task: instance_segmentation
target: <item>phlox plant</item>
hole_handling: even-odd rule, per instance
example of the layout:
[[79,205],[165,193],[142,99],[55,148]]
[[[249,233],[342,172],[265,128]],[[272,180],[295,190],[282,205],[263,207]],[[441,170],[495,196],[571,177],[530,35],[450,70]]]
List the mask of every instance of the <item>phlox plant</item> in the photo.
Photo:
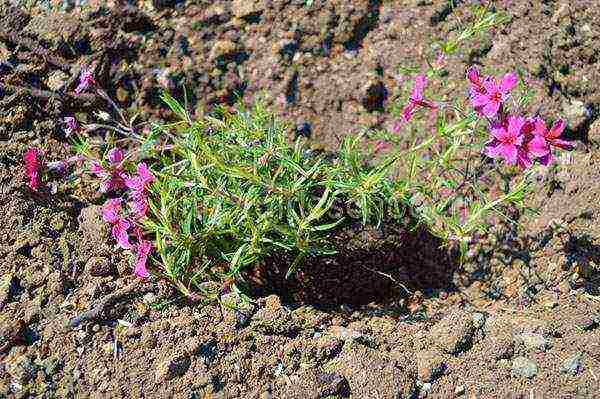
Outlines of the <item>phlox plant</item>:
[[[81,126],[73,116],[64,121],[66,133],[74,135],[76,156],[51,167],[66,175],[71,169],[94,180],[103,199],[102,214],[118,247],[132,253],[134,274],[141,278],[164,275],[171,280],[187,295],[210,294],[207,282],[238,281],[245,271],[275,254],[285,253],[291,256],[288,275],[297,272],[307,258],[336,253],[332,238],[336,231],[358,224],[380,227],[385,223],[395,223],[409,230],[422,224],[449,245],[456,245],[464,255],[478,233],[488,228],[490,214],[502,215],[506,206],[525,209],[534,171],[554,161],[554,151],[571,149],[572,145],[561,137],[566,125],[560,118],[549,124],[536,115],[522,115],[517,74],[485,75],[473,66],[464,73],[469,89],[461,102],[435,98],[428,90],[429,81],[442,78],[439,65],[458,48],[458,44],[502,20],[483,8],[472,26],[440,46],[438,62],[411,76],[412,91],[404,101],[392,131],[366,131],[345,137],[335,153],[314,152],[303,138],[290,139],[291,128],[278,120],[258,102],[250,107],[219,107],[203,118],[193,118],[181,104],[166,93],[161,97],[176,118],[173,122],[148,126],[129,121],[95,81],[91,70],[83,70],[77,92],[94,91],[107,100],[111,113],[101,113],[102,123]],[[48,168],[39,149],[30,149],[24,156],[25,172],[30,189],[43,194]],[[421,129],[418,138],[406,147],[406,132],[417,122],[432,121],[433,131]],[[496,191],[498,176],[504,176],[508,170],[514,178],[510,185]],[[85,138],[90,131],[106,132],[105,140],[96,144]]]

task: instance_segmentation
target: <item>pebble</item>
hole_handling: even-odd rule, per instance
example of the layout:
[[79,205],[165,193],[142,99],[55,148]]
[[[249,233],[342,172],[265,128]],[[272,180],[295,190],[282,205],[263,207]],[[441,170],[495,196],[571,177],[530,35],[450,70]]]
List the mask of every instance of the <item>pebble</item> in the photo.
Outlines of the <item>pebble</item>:
[[169,358],[159,363],[156,368],[155,372],[155,376],[156,382],[163,382],[174,378],[182,375],[186,372],[189,367],[190,363],[189,359],[185,356],[180,354],[174,354]]
[[582,367],[582,358],[583,354],[580,352],[578,352],[564,360],[560,369],[561,373],[575,376],[581,371]]
[[459,396],[464,394],[466,391],[466,389],[464,385],[460,385],[456,387],[454,391],[454,394]]
[[436,351],[425,351],[417,353],[416,358],[418,366],[418,376],[420,381],[425,382],[432,382],[443,374],[445,370],[446,366],[444,359],[442,355]]
[[476,312],[475,311],[472,316],[474,327],[479,329],[483,327],[485,323],[486,319],[486,315],[482,313]]
[[429,339],[442,350],[447,353],[455,355],[468,349],[472,342],[475,329],[472,318],[467,312],[461,311],[453,311],[445,317],[430,330]]
[[523,343],[526,348],[530,351],[543,352],[552,347],[552,343],[546,338],[542,334],[530,333],[525,332],[525,333],[520,334],[519,338]]
[[538,368],[537,364],[533,361],[524,357],[520,356],[513,359],[512,366],[512,375],[519,377],[525,377],[530,379],[536,376],[538,372]]

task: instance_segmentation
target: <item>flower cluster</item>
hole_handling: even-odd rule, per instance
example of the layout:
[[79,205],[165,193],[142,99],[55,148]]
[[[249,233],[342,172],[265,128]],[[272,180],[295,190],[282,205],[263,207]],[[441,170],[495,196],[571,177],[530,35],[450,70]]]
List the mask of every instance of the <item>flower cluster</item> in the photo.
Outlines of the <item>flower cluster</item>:
[[[144,278],[148,276],[146,265],[147,258],[152,249],[151,243],[144,239],[142,231],[135,223],[145,217],[148,210],[148,188],[155,178],[145,163],[139,163],[136,168],[136,174],[128,175],[124,169],[125,152],[119,148],[114,148],[107,153],[108,167],[103,167],[99,161],[93,161],[89,164],[91,173],[101,179],[100,193],[116,192],[128,190],[129,204],[129,211],[127,216],[122,216],[125,212],[122,198],[111,198],[106,201],[103,207],[103,220],[112,226],[112,234],[117,243],[118,247],[127,250],[135,251],[136,257],[134,272],[137,276]],[[137,240],[136,244],[131,243],[132,236]]]
[[565,128],[565,122],[559,118],[550,129],[546,128],[546,123],[538,116],[528,118],[507,113],[505,106],[518,82],[518,76],[514,73],[508,73],[499,81],[491,76],[482,76],[477,68],[472,67],[467,70],[467,78],[471,84],[469,95],[472,105],[477,112],[488,119],[491,139],[485,146],[484,153],[491,158],[502,158],[508,165],[517,165],[524,169],[531,167],[536,159],[543,165],[547,165],[553,161],[552,147],[568,150],[573,148],[571,143],[560,138]]

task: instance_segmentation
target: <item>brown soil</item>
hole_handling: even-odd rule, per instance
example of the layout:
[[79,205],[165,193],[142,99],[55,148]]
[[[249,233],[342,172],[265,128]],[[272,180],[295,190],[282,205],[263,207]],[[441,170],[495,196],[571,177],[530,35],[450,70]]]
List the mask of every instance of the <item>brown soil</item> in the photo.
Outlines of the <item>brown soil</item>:
[[[165,87],[179,96],[184,85],[196,113],[240,96],[248,103],[259,96],[280,115],[312,134],[313,146],[331,148],[342,134],[354,133],[363,126],[389,126],[391,102],[403,92],[399,66],[421,66],[434,38],[447,36],[471,18],[466,1],[455,1],[455,10],[445,1],[315,0],[310,9],[300,0],[238,1],[175,0],[87,2],[85,6],[70,7],[68,2],[13,2],[0,0],[0,379],[0,397],[58,397],[313,398],[338,397],[369,398],[451,397],[594,398],[600,391],[600,227],[600,125],[598,121],[600,8],[588,0],[496,1],[512,17],[509,23],[448,60],[447,69],[455,90],[463,87],[465,65],[476,62],[497,73],[517,68],[535,92],[534,109],[549,117],[565,115],[578,148],[560,159],[561,168],[543,173],[532,203],[540,208],[539,216],[518,217],[518,227],[499,226],[471,252],[470,261],[461,269],[429,240],[409,240],[399,252],[377,248],[335,259],[334,267],[325,259],[307,267],[301,282],[283,286],[280,273],[265,265],[257,279],[262,293],[278,293],[246,303],[233,294],[223,296],[223,305],[185,304],[166,283],[152,280],[107,305],[96,319],[69,328],[68,321],[133,282],[127,259],[115,252],[97,213],[100,199],[84,191],[38,197],[23,190],[20,159],[27,145],[41,146],[53,160],[69,153],[58,119],[74,111],[83,114],[101,105],[94,96],[70,97],[81,65],[93,64],[100,81],[123,106],[144,112],[145,117],[168,117],[156,96]],[[418,292],[408,298],[387,276],[398,265],[410,275],[394,275]]]

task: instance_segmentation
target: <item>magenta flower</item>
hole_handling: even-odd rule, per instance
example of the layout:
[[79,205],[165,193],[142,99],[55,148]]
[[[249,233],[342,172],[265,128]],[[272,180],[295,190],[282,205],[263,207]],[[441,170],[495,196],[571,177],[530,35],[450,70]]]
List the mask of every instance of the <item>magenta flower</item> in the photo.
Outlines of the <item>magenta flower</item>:
[[467,76],[472,83],[471,94],[471,100],[473,107],[479,110],[484,115],[491,118],[496,116],[501,109],[502,105],[509,99],[511,90],[516,86],[519,77],[514,73],[507,73],[499,83],[494,77],[487,77],[482,80],[479,75],[478,70],[473,69],[469,71]]
[[149,255],[152,250],[152,245],[150,241],[144,240],[140,240],[136,247],[136,259],[134,271],[135,275],[141,278],[148,278],[149,274],[146,267],[147,259]]
[[146,214],[149,207],[147,199],[147,187],[154,181],[154,177],[145,163],[140,163],[137,167],[137,175],[133,177],[125,179],[125,185],[131,190],[130,197],[131,201],[130,206],[137,218],[143,218]]
[[25,153],[23,157],[24,162],[25,166],[25,174],[28,180],[28,185],[32,191],[37,191],[41,184],[40,179],[40,170],[43,166],[42,153],[39,149],[35,148],[29,148]]
[[[408,102],[405,106],[402,111],[402,120],[407,123],[413,116],[414,111],[418,106],[436,110],[437,106],[434,102],[424,99],[423,92],[427,84],[427,79],[425,75],[420,74],[415,77],[415,83],[410,97]],[[396,126],[393,130],[397,130]]]
[[91,70],[86,68],[83,68],[81,72],[80,77],[79,84],[75,90],[75,93],[78,95],[85,91],[91,86],[95,85],[95,80],[93,74]]
[[128,231],[131,226],[130,222],[123,218],[118,218],[116,222],[113,224],[112,231],[113,236],[117,242],[118,246],[123,249],[131,249],[132,247],[129,241],[129,236]]
[[108,223],[112,224],[116,224],[119,219],[119,213],[121,209],[121,203],[123,201],[119,198],[114,198],[106,201],[103,207],[102,212],[103,220]]
[[524,168],[530,167],[532,162],[527,152],[522,146],[524,140],[523,129],[526,122],[523,117],[513,116],[508,116],[506,123],[496,123],[491,126],[491,133],[493,137],[492,141],[486,144],[485,154],[493,158],[504,158],[507,164],[512,165],[517,164]]
[[551,147],[556,147],[565,150],[572,150],[574,145],[570,142],[560,138],[566,126],[565,122],[561,119],[557,120],[550,129],[547,128],[543,119],[537,117],[532,120],[533,126],[533,137],[528,144],[529,152],[540,160],[543,165],[547,165],[553,162],[554,158]]
[[122,149],[114,148],[108,152],[107,157],[109,164],[108,170],[103,167],[99,162],[93,160],[90,164],[90,172],[103,180],[100,185],[100,192],[105,193],[125,188],[125,183],[126,175],[122,166],[122,162],[124,158],[124,153]]

